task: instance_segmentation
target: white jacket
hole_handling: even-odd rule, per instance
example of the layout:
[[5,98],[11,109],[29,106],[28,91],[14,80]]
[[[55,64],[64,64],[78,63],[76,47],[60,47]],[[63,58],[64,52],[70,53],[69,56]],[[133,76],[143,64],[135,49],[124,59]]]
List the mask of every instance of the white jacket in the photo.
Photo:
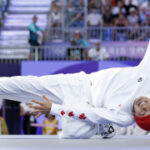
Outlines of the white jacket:
[[60,115],[67,117],[71,117],[76,119],[83,120],[88,122],[92,122],[96,124],[107,123],[114,123],[120,126],[126,126],[131,125],[134,121],[134,119],[132,113],[133,103],[136,98],[140,96],[145,96],[150,97],[150,68],[149,64],[150,56],[150,42],[146,53],[141,63],[136,67],[116,68],[114,68],[105,70],[93,73],[89,75],[89,76],[91,83],[91,97],[88,97],[90,98],[84,101],[87,103],[81,103],[74,105],[73,103],[69,105],[69,104],[64,105],[54,104],[53,104],[51,112],[55,114]]
[[[150,56],[150,43],[149,45],[143,61],[136,67],[118,68],[114,68],[101,71],[94,73],[88,75],[84,73],[80,73],[75,75],[57,75],[53,77],[49,76],[37,77],[33,76],[25,77],[0,78],[0,98],[4,98],[8,99],[17,100],[23,102],[30,102],[31,99],[43,100],[41,95],[44,94],[53,101],[51,113],[62,116],[68,118],[73,118],[84,122],[88,122],[96,124],[107,123],[114,123],[121,126],[128,126],[134,122],[132,111],[133,103],[136,98],[140,96],[146,96],[150,97],[150,76],[149,78],[150,70],[149,64]],[[56,83],[56,79],[59,81]],[[61,80],[65,78],[65,81]]]

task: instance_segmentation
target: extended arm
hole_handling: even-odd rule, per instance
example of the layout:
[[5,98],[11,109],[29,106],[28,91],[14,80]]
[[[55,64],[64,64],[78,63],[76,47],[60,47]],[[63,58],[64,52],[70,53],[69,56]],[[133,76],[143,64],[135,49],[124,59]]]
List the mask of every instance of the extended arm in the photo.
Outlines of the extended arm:
[[114,123],[121,126],[126,126],[131,124],[133,120],[132,119],[132,118],[127,112],[113,109],[103,108],[98,108],[92,107],[86,104],[86,105],[82,103],[79,103],[79,105],[70,105],[66,104],[62,105],[52,103],[46,96],[43,96],[44,100],[45,100],[44,102],[40,102],[36,100],[32,100],[37,104],[39,104],[39,106],[31,106],[31,108],[36,108],[34,109],[36,110],[31,113],[35,113],[37,117],[45,113],[50,113],[64,117],[71,118],[84,121],[96,123],[94,124],[103,124]]
[[129,115],[125,112],[123,112],[111,109],[105,108],[97,108],[86,105],[66,105],[52,104],[51,112],[52,114],[75,119],[89,121],[97,124],[101,124],[114,123],[121,126],[126,126],[130,124],[132,120],[131,119]]
[[39,77],[33,76],[18,76],[16,77],[1,77],[0,80],[0,98],[2,99],[6,99],[15,100],[23,102],[30,102],[32,98],[33,99],[43,100],[44,99],[40,96],[43,94],[45,94],[49,96],[49,97],[53,97],[52,99],[56,96],[51,92],[50,91],[51,82],[53,85],[52,81],[53,77],[52,79],[48,76]]

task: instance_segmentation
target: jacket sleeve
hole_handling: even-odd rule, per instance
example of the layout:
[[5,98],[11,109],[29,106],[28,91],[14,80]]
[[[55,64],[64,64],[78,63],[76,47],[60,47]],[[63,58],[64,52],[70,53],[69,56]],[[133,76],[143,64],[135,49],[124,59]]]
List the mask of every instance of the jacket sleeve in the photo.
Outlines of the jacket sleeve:
[[126,112],[123,111],[106,108],[98,108],[92,107],[88,105],[66,105],[52,104],[51,113],[55,115],[58,115],[64,117],[72,118],[80,120],[83,120],[88,122],[92,122],[98,124],[103,124],[114,123],[120,126],[127,126],[131,124],[132,124],[132,115],[130,115]]
[[47,94],[46,87],[47,87],[46,83],[47,83],[49,79],[48,80],[47,76],[43,77],[29,76],[17,76],[15,77],[1,77],[0,80],[0,98],[2,99],[6,99],[15,100],[23,102],[29,102],[33,99],[37,99],[43,101],[41,94]]

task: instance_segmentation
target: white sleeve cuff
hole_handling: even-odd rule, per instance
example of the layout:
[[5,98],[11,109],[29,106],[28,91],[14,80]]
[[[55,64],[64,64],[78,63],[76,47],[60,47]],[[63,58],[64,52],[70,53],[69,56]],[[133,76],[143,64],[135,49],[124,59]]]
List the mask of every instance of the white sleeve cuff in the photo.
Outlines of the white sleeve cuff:
[[60,111],[61,105],[53,103],[52,104],[51,110],[50,114],[56,115],[60,115]]

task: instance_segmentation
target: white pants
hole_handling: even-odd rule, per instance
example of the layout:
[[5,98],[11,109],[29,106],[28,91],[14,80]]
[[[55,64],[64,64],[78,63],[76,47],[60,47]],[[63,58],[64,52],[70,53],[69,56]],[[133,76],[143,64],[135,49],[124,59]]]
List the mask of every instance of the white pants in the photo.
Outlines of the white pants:
[[[52,75],[39,77],[31,76],[23,77],[17,76],[19,77],[13,77],[9,78],[5,77],[0,78],[0,98],[2,99],[6,99],[15,100],[26,103],[32,101],[30,100],[35,99],[43,101],[42,96],[42,94],[46,95],[53,103],[63,104],[67,103],[71,103],[72,104],[84,102],[85,99],[89,99],[90,95],[90,80],[88,79],[88,75],[82,72],[81,73],[71,74],[66,74]],[[91,123],[88,123],[81,121],[63,118],[62,121],[63,134],[60,136],[63,138],[88,138],[95,134],[96,133],[96,129],[95,124]]]

